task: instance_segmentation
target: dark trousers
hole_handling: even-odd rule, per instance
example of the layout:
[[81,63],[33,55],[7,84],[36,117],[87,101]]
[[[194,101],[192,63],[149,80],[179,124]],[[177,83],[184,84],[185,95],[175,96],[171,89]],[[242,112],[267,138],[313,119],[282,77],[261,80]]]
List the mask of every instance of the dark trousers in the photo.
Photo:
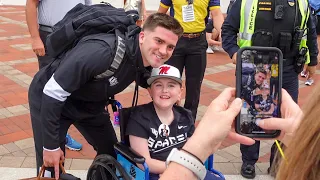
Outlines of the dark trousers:
[[[88,143],[92,145],[97,152],[97,155],[102,154],[109,154],[116,158],[115,152],[113,146],[117,141],[116,135],[113,127],[111,123],[109,114],[106,112],[96,116],[93,116],[82,119],[77,118],[77,119],[65,117],[66,116],[62,115],[59,121],[60,125],[59,132],[60,146],[61,150],[65,153],[65,146],[66,140],[65,136],[71,124],[75,126],[88,142]],[[36,155],[37,173],[38,175],[39,171],[39,167],[41,167],[43,163],[43,141],[46,141],[42,137],[42,125],[40,115],[40,111],[34,107],[30,103],[30,109],[31,119],[34,137]],[[47,170],[51,171],[52,176],[55,174],[52,167]]]
[[196,119],[198,105],[199,103],[201,86],[204,76],[207,60],[206,50],[208,45],[206,39],[205,33],[196,38],[192,38],[182,37],[180,38],[174,51],[172,57],[165,63],[174,66],[179,69],[181,75],[185,67],[186,83],[186,98],[185,102],[184,107],[192,111],[192,116]]
[[[298,98],[298,86],[299,88],[298,79],[298,75],[293,69],[289,71],[285,71],[283,74],[283,78],[282,87],[283,88],[288,91],[288,92],[295,102],[297,102]],[[254,145],[249,146],[241,144],[240,148],[242,155],[242,159],[243,163],[254,165],[258,160],[259,159],[259,155],[260,141],[256,141]],[[271,151],[270,162],[270,166],[272,165],[275,155],[275,154],[278,150],[274,142],[272,146]]]
[[278,94],[279,82],[278,78],[276,77],[271,77],[270,80],[270,87],[271,91],[270,92],[272,96],[273,94],[273,99],[277,99]]
[[[47,50],[44,56],[37,56],[38,60],[39,69],[40,69],[51,63],[51,62],[55,59],[51,57],[47,54]],[[45,31],[39,30],[40,37],[44,45],[46,51],[46,38],[50,33]]]
[[316,15],[316,23],[317,21],[316,26],[316,30],[318,35],[320,35],[320,15]]

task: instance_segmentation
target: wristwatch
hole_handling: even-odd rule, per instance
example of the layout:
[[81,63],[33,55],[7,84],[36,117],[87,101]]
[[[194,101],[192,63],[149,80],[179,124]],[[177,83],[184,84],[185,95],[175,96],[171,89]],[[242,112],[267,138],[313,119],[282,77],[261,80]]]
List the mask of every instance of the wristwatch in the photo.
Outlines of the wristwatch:
[[174,162],[179,164],[185,167],[190,170],[201,180],[202,180],[205,178],[207,171],[205,167],[202,163],[201,161],[186,152],[182,151],[180,151],[176,148],[173,148],[170,153],[166,160],[166,166],[168,166],[170,162]]

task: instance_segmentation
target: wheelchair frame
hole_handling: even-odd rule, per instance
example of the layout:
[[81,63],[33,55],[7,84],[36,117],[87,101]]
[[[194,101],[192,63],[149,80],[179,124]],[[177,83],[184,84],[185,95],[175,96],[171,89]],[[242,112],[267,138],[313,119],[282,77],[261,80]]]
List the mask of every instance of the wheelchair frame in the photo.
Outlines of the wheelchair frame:
[[[136,179],[138,174],[139,176],[143,174],[145,174],[143,178],[138,177],[139,179],[137,180],[149,180],[149,168],[146,162],[145,163],[145,158],[144,158],[125,143],[130,141],[129,140],[125,135],[126,126],[131,113],[132,107],[130,108],[122,108],[122,106],[119,101],[114,100],[110,103],[114,106],[112,108],[114,112],[115,110],[119,112],[120,127],[120,131],[121,141],[114,145],[115,150],[117,155],[117,160],[126,171],[128,175],[132,178]],[[225,178],[222,173],[214,169],[213,166],[214,155],[212,153],[204,164],[206,167],[206,169],[217,175],[222,178],[225,179]],[[142,170],[135,164],[142,164],[145,170]],[[127,163],[131,163],[129,164],[127,166]],[[114,107],[116,106],[117,108]]]

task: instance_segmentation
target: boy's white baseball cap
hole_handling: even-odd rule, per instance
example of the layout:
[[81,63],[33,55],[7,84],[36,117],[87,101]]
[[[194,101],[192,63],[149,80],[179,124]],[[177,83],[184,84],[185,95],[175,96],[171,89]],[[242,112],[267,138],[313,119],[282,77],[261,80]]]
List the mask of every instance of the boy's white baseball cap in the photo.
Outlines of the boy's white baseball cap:
[[182,84],[182,80],[181,77],[180,72],[176,67],[169,65],[164,64],[158,68],[153,68],[151,74],[150,78],[147,81],[147,82],[150,86],[156,79],[161,78],[169,78],[174,80],[181,84]]

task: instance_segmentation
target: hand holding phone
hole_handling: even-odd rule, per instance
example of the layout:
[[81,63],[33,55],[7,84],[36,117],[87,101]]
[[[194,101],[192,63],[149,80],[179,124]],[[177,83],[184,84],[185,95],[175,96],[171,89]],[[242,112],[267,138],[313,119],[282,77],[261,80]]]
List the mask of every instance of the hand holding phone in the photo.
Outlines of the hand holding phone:
[[280,111],[281,99],[282,71],[283,56],[281,52],[278,48],[268,47],[246,47],[240,49],[237,54],[236,79],[236,95],[242,99],[243,103],[240,113],[237,117],[236,130],[237,133],[253,138],[274,138],[280,135],[280,130],[264,130],[256,124],[260,120],[272,117],[281,117]]

